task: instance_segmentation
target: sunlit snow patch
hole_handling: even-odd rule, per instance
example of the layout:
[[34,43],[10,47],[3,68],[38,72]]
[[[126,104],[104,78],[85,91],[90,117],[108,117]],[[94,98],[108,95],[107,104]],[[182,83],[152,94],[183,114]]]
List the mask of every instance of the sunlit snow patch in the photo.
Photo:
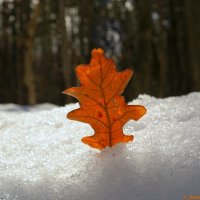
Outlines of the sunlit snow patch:
[[80,141],[83,136],[92,135],[92,129],[86,124],[66,119],[66,113],[78,107],[78,104],[71,104],[64,107],[57,108],[53,107],[48,110],[36,110],[28,107],[28,112],[20,111],[19,106],[12,105],[12,110],[0,107],[0,199],[37,200],[121,200],[144,199],[155,200],[169,200],[182,199],[184,195],[200,195],[200,93],[192,93],[186,96],[158,99],[146,95],[142,95],[136,100],[130,103],[144,105],[149,111],[139,122],[131,121],[124,126],[124,133],[135,135],[135,140],[127,144],[120,144],[113,148],[107,148],[101,152],[85,145]]

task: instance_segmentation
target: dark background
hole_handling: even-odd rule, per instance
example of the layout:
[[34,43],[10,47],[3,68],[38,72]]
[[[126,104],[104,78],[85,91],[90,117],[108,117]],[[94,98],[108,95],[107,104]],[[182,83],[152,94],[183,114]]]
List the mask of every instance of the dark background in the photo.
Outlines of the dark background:
[[75,100],[60,93],[65,89],[74,86],[78,84],[74,70],[77,65],[89,62],[91,50],[96,47],[100,47],[104,49],[107,56],[113,58],[117,65],[118,70],[122,70],[128,67],[132,67],[135,73],[128,86],[125,92],[126,99],[130,100],[143,93],[149,94],[158,97],[163,97],[186,94],[192,91],[200,91],[200,0],[8,0],[0,0],[0,103],[6,103],[11,102],[21,104],[33,104],[45,102],[49,102],[61,105]]

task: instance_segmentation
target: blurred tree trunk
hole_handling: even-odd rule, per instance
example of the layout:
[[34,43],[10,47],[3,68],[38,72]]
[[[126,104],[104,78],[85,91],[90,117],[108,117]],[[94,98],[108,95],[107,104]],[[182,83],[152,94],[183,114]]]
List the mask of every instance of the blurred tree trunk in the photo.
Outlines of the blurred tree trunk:
[[167,82],[169,85],[166,91],[166,96],[170,96],[179,95],[190,92],[191,90],[191,83],[190,78],[188,74],[188,72],[190,68],[188,64],[188,40],[187,33],[186,35],[187,30],[185,22],[184,1],[180,0],[175,1],[171,0],[169,0],[169,22],[168,39],[167,43],[168,47],[168,69],[169,67],[168,74],[168,78]]
[[[169,69],[168,83],[169,82],[171,83],[168,92],[167,90],[167,95],[174,95],[174,93],[177,89],[181,87],[180,83],[181,71],[180,55],[179,48],[179,34],[180,32],[179,27],[180,23],[177,16],[177,9],[181,9],[179,7],[179,0],[177,1],[169,0],[169,19],[170,27],[168,34],[168,59],[169,63],[168,63],[170,71]],[[177,78],[172,78],[175,77]]]
[[[65,86],[64,86],[63,90],[72,86],[73,78],[73,70],[72,66],[70,62],[71,58],[70,56],[71,46],[67,38],[67,33],[65,15],[65,8],[66,10],[65,2],[64,0],[60,0],[58,1],[57,2],[57,29],[60,36],[59,46],[59,50],[61,58],[60,67],[61,67],[62,75],[64,79]],[[74,100],[73,99],[71,96],[65,95],[65,98],[66,102],[70,102]]]
[[186,19],[187,33],[188,37],[189,61],[188,65],[189,65],[187,73],[188,74],[190,75],[193,87],[193,90],[199,91],[200,89],[200,38],[199,40],[200,34],[200,1],[196,0],[185,0],[185,9],[184,7]]
[[27,23],[24,39],[24,82],[27,89],[28,95],[28,104],[36,104],[37,100],[36,95],[35,80],[35,76],[32,63],[33,63],[33,43],[34,37],[36,30],[37,24],[37,20],[40,15],[40,3],[39,3],[37,4],[36,4],[30,16],[30,18],[28,22]]
[[[90,46],[92,42],[92,38],[90,38],[91,31],[93,18],[94,7],[92,1],[89,5],[87,1],[88,0],[83,0],[78,4],[80,20],[79,27],[80,48],[80,53],[82,58],[81,61],[86,62],[88,62],[90,54],[90,51],[93,48]],[[89,49],[90,47],[91,49]]]
[[[137,75],[141,75],[140,80],[141,87],[140,92],[141,93],[142,93],[146,92],[150,94],[152,89],[152,45],[153,37],[152,30],[151,9],[151,3],[150,1],[142,0],[137,0],[136,3],[137,14],[138,24],[138,61],[137,65],[141,68],[141,73]],[[141,76],[144,75],[143,77]]]
[[10,59],[9,56],[10,52],[9,51],[9,40],[7,32],[8,30],[8,3],[6,2],[2,2],[1,21],[2,19],[2,30],[1,43],[0,43],[2,51],[0,56],[1,58],[0,63],[1,61],[1,81],[0,79],[1,85],[1,102],[5,102],[9,100],[9,94],[6,92],[10,89],[9,87],[9,83],[6,83],[5,79],[9,79],[9,77],[7,76],[10,65],[9,60]]
[[[20,83],[23,81],[18,81],[24,79],[22,78],[18,79],[18,69],[23,66],[22,61],[21,44],[21,40],[19,27],[20,9],[19,2],[16,0],[15,0],[11,3],[13,3],[13,11],[12,11],[14,19],[12,22],[12,55],[11,53],[12,61],[12,74],[15,74],[15,76],[12,76],[12,81],[11,79],[12,85],[12,94],[14,95],[13,100],[15,102],[20,102],[19,100],[22,95],[20,93],[19,87],[19,83],[22,88],[22,85],[25,85]],[[22,98],[21,97],[21,102],[22,102]]]
[[155,2],[154,8],[155,7],[153,12],[152,17],[154,21],[154,26],[153,53],[153,58],[154,60],[152,68],[153,71],[152,76],[153,85],[154,89],[153,94],[160,97],[164,97],[168,86],[167,82],[168,70],[167,50],[167,46],[166,42],[167,40],[166,27],[164,27],[165,14],[166,4],[163,4],[167,1],[163,1],[157,0]]

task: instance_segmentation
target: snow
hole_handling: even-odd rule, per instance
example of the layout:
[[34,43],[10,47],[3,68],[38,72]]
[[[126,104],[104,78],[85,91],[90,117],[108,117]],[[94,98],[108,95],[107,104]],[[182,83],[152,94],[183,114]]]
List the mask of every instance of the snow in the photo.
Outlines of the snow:
[[49,109],[57,107],[56,105],[48,103],[39,104],[32,106],[27,106],[23,105],[25,106],[18,105],[11,103],[7,103],[9,104],[0,104],[0,113],[4,111],[5,112],[19,112],[17,113],[26,112],[31,112],[29,111],[34,112],[44,110],[49,110]]
[[143,105],[148,109],[148,113],[139,121],[131,121],[124,126],[124,133],[135,135],[135,140],[126,144],[120,144],[112,148],[107,148],[102,151],[91,148],[80,141],[83,136],[91,135],[93,132],[89,125],[66,119],[65,117],[68,112],[78,107],[78,103],[66,105],[65,107],[58,107],[47,104],[34,107],[26,107],[26,108],[11,104],[0,106],[0,200],[105,200],[168,200],[183,199],[184,195],[200,195],[200,93],[195,92],[185,96],[158,99],[147,95],[142,95],[129,104],[139,104]]

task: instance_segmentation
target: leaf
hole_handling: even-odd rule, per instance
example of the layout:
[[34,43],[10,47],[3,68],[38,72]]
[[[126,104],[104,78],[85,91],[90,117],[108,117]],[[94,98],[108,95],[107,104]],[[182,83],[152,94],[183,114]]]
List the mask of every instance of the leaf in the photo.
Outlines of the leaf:
[[63,93],[74,97],[78,99],[80,103],[80,108],[72,111],[68,113],[67,118],[74,120],[79,121],[90,124],[94,131],[94,135],[85,137],[82,138],[82,142],[90,146],[101,150],[107,146],[111,147],[120,142],[128,142],[133,140],[133,135],[124,135],[122,129],[124,124],[131,119],[136,120],[140,119],[146,112],[145,106],[137,105],[126,105],[124,97],[120,95],[124,90],[133,73],[132,69],[127,69],[121,72],[117,72],[114,63],[112,59],[107,59],[104,55],[104,51],[101,49],[93,49],[90,64],[86,65],[81,65],[76,68],[76,73],[80,81],[81,87],[73,87],[66,90]]

